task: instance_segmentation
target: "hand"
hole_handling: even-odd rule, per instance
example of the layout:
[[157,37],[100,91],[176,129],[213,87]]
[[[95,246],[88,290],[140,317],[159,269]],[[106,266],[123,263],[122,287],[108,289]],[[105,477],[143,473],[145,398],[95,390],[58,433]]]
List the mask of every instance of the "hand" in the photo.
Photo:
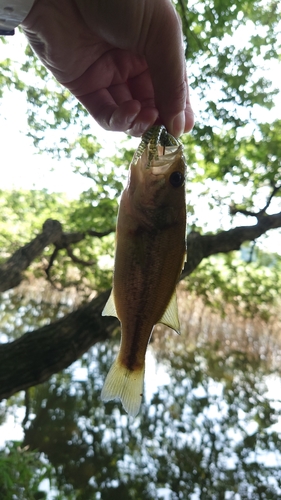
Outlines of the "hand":
[[176,137],[192,129],[193,123],[193,113],[190,106],[180,21],[170,0],[36,0],[31,10],[22,25],[29,42],[44,64],[53,74],[57,80],[73,93],[102,127],[107,130],[125,131],[136,136],[141,135],[156,122],[165,125],[169,132]]

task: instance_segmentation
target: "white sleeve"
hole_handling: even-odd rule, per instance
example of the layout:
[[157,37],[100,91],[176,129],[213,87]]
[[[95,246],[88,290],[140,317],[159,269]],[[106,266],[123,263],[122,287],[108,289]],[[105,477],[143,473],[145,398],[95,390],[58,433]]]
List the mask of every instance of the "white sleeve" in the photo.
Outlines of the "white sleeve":
[[13,32],[14,28],[16,27],[23,21],[30,11],[32,7],[35,0],[0,0],[0,34],[11,34],[8,32]]

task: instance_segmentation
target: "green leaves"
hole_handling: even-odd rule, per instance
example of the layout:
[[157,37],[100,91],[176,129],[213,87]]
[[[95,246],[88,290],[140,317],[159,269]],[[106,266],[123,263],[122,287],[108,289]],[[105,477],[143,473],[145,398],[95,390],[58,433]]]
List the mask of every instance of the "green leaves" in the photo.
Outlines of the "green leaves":
[[264,321],[269,320],[274,313],[275,308],[278,308],[281,291],[279,284],[281,280],[277,279],[281,272],[281,260],[279,255],[275,254],[266,254],[256,251],[252,257],[252,262],[247,262],[247,254],[250,258],[251,253],[250,248],[245,246],[242,251],[243,260],[240,260],[235,253],[213,257],[204,262],[191,274],[186,283],[187,289],[191,292],[203,298],[204,302],[214,310],[218,310],[223,317],[228,309],[232,308],[237,315],[252,318],[261,317]]
[[50,478],[51,467],[40,460],[40,456],[38,452],[30,451],[26,448],[21,448],[21,443],[13,441],[7,444],[4,450],[0,450],[0,494],[2,499],[9,500],[16,498],[19,500],[33,500],[46,499],[47,495],[44,491],[40,490],[40,484],[44,478]]
[[[74,256],[85,262],[90,261],[94,263],[90,266],[86,266],[82,263],[73,261],[65,250],[61,250],[57,255],[53,264],[50,276],[59,287],[77,286],[88,293],[88,286],[95,290],[109,288],[111,283],[114,249],[114,236],[117,208],[116,198],[111,199],[106,196],[102,188],[98,191],[90,190],[81,194],[80,199],[71,201],[63,194],[50,193],[46,191],[2,191],[0,197],[2,219],[0,223],[0,261],[4,262],[20,247],[26,244],[42,231],[42,225],[48,218],[60,220],[65,232],[80,232],[85,235],[72,245]],[[54,250],[52,245],[33,263],[27,272],[27,276],[32,274],[37,278],[46,278],[45,272]],[[109,233],[100,239],[99,234],[104,232]]]

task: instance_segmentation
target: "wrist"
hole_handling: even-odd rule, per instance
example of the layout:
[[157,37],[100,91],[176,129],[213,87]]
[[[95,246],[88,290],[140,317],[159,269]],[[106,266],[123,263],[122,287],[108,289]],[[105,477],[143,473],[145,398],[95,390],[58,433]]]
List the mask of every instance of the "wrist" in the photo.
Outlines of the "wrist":
[[0,0],[0,35],[10,35],[14,34],[14,30],[26,17],[30,11],[33,5],[35,0]]

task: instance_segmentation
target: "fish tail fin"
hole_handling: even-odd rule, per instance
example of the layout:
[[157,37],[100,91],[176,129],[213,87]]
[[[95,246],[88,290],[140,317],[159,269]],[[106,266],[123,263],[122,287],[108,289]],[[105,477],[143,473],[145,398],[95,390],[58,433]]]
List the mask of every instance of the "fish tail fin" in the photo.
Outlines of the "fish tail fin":
[[101,399],[106,402],[116,398],[120,399],[124,408],[130,416],[134,417],[139,413],[142,397],[144,378],[144,364],[142,368],[135,370],[130,370],[120,362],[117,358],[111,367],[104,384],[101,394]]

